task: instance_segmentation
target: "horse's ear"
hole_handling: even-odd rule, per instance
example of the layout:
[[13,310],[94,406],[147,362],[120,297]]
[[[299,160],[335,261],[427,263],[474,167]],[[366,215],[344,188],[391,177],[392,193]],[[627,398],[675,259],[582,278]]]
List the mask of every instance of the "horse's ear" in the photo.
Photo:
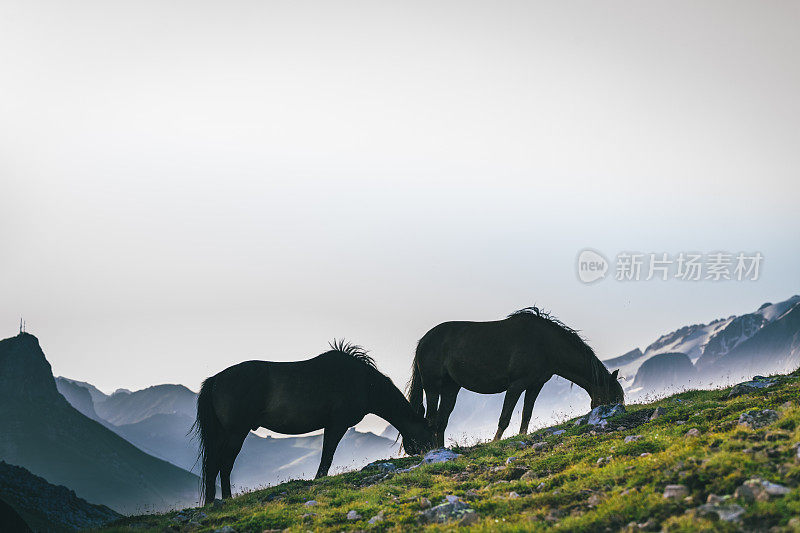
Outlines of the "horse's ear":
[[619,369],[617,369],[613,371],[611,375],[614,380],[618,379],[618,377]]

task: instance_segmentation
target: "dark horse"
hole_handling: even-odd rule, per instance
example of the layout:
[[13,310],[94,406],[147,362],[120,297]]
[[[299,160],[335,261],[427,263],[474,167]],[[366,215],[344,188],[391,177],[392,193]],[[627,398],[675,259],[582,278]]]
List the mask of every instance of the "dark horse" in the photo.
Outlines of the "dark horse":
[[[534,306],[515,312],[503,320],[486,322],[455,321],[442,323],[427,332],[418,343],[409,390],[409,400],[416,411],[424,415],[435,432],[438,446],[444,446],[444,433],[459,390],[463,387],[474,392],[488,394],[507,391],[494,440],[499,439],[509,424],[513,409],[523,391],[525,395],[520,434],[526,434],[535,400],[545,383],[556,373],[586,390],[591,398],[592,406],[624,402],[623,390],[617,379],[617,369],[611,374],[576,331]],[[423,390],[427,401],[427,413],[423,407]]]
[[335,340],[330,350],[312,359],[296,362],[247,361],[228,368],[204,381],[197,402],[196,432],[199,436],[202,465],[202,481],[205,503],[214,501],[216,477],[219,472],[223,499],[231,496],[230,475],[234,462],[249,431],[262,427],[284,434],[301,434],[324,429],[322,456],[316,478],[326,476],[331,465],[335,449],[348,428],[356,424],[368,413],[374,413],[391,423],[402,434],[404,450],[413,455],[434,447],[433,435],[422,415],[415,412],[401,392],[390,379],[377,370],[372,360],[361,347]]

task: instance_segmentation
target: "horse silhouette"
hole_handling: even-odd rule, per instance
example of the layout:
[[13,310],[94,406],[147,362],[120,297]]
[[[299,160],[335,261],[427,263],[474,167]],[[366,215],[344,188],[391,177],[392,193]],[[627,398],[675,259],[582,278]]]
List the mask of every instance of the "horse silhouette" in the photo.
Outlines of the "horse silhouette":
[[206,504],[214,501],[216,478],[219,473],[223,499],[231,496],[230,475],[234,462],[249,431],[262,427],[279,433],[298,434],[324,429],[322,455],[316,478],[326,476],[331,465],[335,449],[348,428],[356,424],[370,412],[390,422],[402,436],[404,449],[414,456],[434,446],[433,434],[422,415],[415,412],[402,393],[389,378],[377,370],[372,359],[361,347],[342,341],[331,342],[331,350],[309,360],[293,362],[248,361],[230,367],[204,381],[198,397],[195,430],[199,437],[202,466],[202,488]]
[[[504,320],[484,322],[455,321],[439,324],[426,333],[418,343],[407,397],[415,410],[425,416],[435,433],[438,446],[444,446],[444,433],[458,393],[462,387],[477,393],[489,394],[507,391],[494,440],[499,440],[510,422],[513,409],[523,391],[525,395],[520,435],[527,432],[535,400],[545,383],[556,373],[586,390],[590,395],[593,408],[599,405],[624,402],[623,390],[617,379],[618,370],[610,373],[576,331],[536,307],[530,307],[514,312]],[[423,390],[426,398],[427,412],[423,406]]]

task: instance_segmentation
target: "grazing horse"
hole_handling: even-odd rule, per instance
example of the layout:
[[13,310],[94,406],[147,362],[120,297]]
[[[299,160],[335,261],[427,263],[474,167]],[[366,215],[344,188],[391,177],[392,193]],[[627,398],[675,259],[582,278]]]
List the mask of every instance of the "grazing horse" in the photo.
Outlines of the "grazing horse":
[[335,449],[348,428],[355,425],[368,413],[373,413],[391,423],[403,437],[403,447],[410,455],[418,454],[434,446],[433,434],[422,415],[415,412],[402,393],[389,378],[378,371],[373,361],[361,347],[340,341],[331,343],[331,350],[309,360],[294,362],[247,361],[228,368],[204,381],[197,402],[196,432],[199,436],[204,499],[207,504],[214,500],[216,479],[219,472],[223,499],[231,496],[230,475],[234,462],[249,431],[262,427],[283,434],[302,434],[324,428],[322,455],[316,478],[326,476],[331,465]]
[[[576,331],[534,306],[513,313],[503,320],[486,322],[453,321],[439,324],[425,334],[418,343],[409,386],[409,401],[418,413],[423,413],[436,434],[437,446],[444,446],[444,432],[461,387],[484,395],[507,391],[494,440],[499,440],[510,422],[513,409],[523,391],[525,395],[520,435],[527,432],[535,400],[545,383],[556,373],[586,390],[591,397],[592,407],[612,403],[624,403],[623,389],[617,380],[618,370],[610,373]],[[427,412],[423,407],[423,390],[426,398]]]

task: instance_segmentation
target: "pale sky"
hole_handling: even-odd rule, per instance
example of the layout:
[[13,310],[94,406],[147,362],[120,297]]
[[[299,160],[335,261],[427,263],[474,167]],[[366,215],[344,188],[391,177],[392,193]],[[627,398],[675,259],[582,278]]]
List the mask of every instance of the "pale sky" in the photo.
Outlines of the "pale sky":
[[[20,315],[40,341],[56,374],[91,382],[106,391],[180,382],[196,390],[203,378],[245,359],[296,360],[319,354],[333,337],[345,337],[370,349],[380,367],[401,387],[408,378],[415,342],[433,325],[451,319],[492,320],[536,302],[584,333],[603,359],[645,345],[671,329],[757,308],[800,292],[797,204],[800,199],[800,4],[793,2],[315,2],[79,1],[4,0],[0,5],[0,234],[2,241],[0,334],[14,336]],[[765,257],[760,280],[753,282],[578,282],[575,255],[586,246],[605,252],[760,251]]]

